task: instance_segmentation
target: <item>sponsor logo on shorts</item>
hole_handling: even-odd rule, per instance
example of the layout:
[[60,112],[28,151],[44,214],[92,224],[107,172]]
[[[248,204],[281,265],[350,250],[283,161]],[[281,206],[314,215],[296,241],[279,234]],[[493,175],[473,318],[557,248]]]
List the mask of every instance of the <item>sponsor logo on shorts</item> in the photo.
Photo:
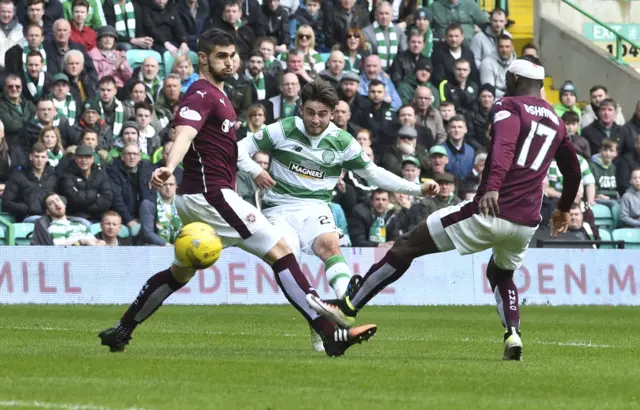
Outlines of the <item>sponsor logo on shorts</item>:
[[245,218],[248,223],[254,223],[256,221],[256,217],[255,214],[251,213],[247,215],[246,218]]
[[307,168],[299,164],[292,162],[290,162],[288,169],[300,175],[305,178],[316,179],[324,179],[326,173],[323,171]]

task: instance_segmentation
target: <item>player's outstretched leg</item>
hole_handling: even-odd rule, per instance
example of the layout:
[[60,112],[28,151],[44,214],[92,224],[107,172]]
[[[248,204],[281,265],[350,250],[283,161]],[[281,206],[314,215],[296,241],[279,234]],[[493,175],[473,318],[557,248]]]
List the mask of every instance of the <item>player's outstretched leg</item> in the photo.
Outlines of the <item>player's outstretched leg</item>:
[[492,255],[487,268],[486,273],[496,300],[498,314],[505,329],[504,340],[504,347],[503,360],[514,360],[521,361],[523,348],[520,330],[520,323],[519,300],[517,288],[513,280],[514,271],[501,269],[496,264]]
[[352,326],[355,321],[357,313],[362,308],[385,287],[399,279],[408,269],[414,259],[424,255],[439,252],[438,248],[431,237],[426,223],[422,223],[399,239],[381,260],[372,266],[363,278],[356,275],[352,277],[347,294],[343,300],[338,299],[324,301],[314,295],[307,296],[307,300],[311,308],[318,313],[334,321],[340,325],[346,327]]
[[113,327],[102,331],[99,335],[102,341],[102,344],[108,346],[112,352],[123,352],[128,343],[135,328],[154,313],[170,295],[184,286],[191,278],[195,274],[196,270],[191,268],[180,267],[173,264],[170,268],[159,272],[147,280],[136,298],[117,324]]
[[271,264],[275,274],[277,282],[288,300],[305,318],[313,329],[323,338],[325,351],[328,356],[340,356],[352,345],[366,341],[376,333],[377,325],[365,325],[349,329],[342,327],[323,317],[310,308],[306,301],[307,295],[312,295],[319,299],[317,292],[311,286],[292,253],[284,240],[280,240],[263,258],[266,262]]

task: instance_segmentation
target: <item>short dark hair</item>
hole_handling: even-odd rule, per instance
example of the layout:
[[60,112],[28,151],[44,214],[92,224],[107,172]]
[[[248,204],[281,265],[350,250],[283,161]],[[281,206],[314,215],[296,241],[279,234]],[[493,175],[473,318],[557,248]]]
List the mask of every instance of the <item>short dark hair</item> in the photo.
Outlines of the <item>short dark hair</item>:
[[536,53],[538,52],[538,48],[532,43],[527,43],[522,49],[522,53],[520,54],[524,54],[525,51],[529,49],[532,49],[536,51]]
[[400,111],[406,108],[412,108],[414,111],[415,113],[415,109],[413,105],[411,104],[406,104],[402,105],[397,111],[399,116]]
[[461,114],[455,114],[449,121],[448,126],[449,126],[454,122],[463,122],[466,126],[466,121],[465,117]]
[[258,57],[264,60],[264,58],[263,56],[258,49],[255,49],[250,52],[250,53],[247,60],[251,59],[253,57]]
[[34,143],[31,150],[31,153],[40,153],[47,152],[47,148],[46,147],[43,143],[39,142]]
[[601,148],[602,150],[609,149],[617,149],[618,145],[619,145],[618,141],[613,140],[606,138],[602,140],[601,144]]
[[455,104],[453,102],[449,101],[443,101],[440,103],[440,107],[446,107],[450,106],[455,108]]
[[143,102],[139,102],[135,103],[134,108],[134,114],[138,112],[136,111],[139,109],[145,109],[151,112],[152,115],[154,112],[153,106],[147,102],[145,101],[141,101]]
[[303,104],[309,101],[317,101],[329,106],[333,111],[339,100],[336,90],[330,83],[320,79],[316,79],[316,80],[305,85],[302,89],[300,94],[302,103]]
[[385,86],[385,84],[381,81],[377,79],[374,79],[370,81],[369,88],[373,86],[381,86],[379,85]]
[[377,188],[371,192],[370,197],[371,201],[374,197],[375,196],[381,194],[385,194],[389,195],[389,191],[385,190],[381,188]]
[[[27,3],[27,8],[34,5],[39,4],[45,4],[45,0],[28,0]],[[39,25],[38,27],[40,27]]]
[[598,108],[600,109],[605,106],[610,106],[614,108],[615,111],[617,105],[615,100],[611,98],[605,98],[605,99],[601,101]]
[[42,200],[42,204],[44,209],[46,210],[47,208],[46,204],[49,197],[55,196],[59,196],[60,195],[55,192],[51,191],[46,193],[45,194]]
[[460,64],[465,64],[463,63],[469,64],[470,68],[471,66],[471,64],[469,60],[461,57],[454,61],[454,67],[459,65]]
[[89,4],[87,0],[73,0],[72,5],[72,10],[76,7],[81,6],[87,8],[88,11],[89,7]]
[[408,34],[407,39],[409,40],[413,37],[419,37],[423,39],[424,39],[424,35],[419,32],[420,31],[415,30],[411,30]]
[[111,75],[108,75],[101,77],[98,83],[98,86],[108,83],[112,83],[115,85],[117,84],[115,78]]
[[608,90],[606,86],[602,85],[595,85],[589,89],[589,95],[598,90],[602,90],[606,93],[604,94],[608,94]]
[[498,38],[498,42],[503,41],[508,41],[513,42],[513,38],[510,36],[506,34],[501,34]]
[[277,44],[275,40],[271,37],[260,37],[256,43],[256,44],[258,47],[264,42],[268,42],[274,46],[274,49],[277,45]]
[[[36,103],[36,107],[38,107],[40,103],[45,102],[51,102],[53,105],[53,101],[52,97],[44,95],[41,98],[40,97]],[[8,77],[7,78],[8,80]]]
[[503,14],[506,16],[507,14],[505,10],[499,7],[497,7],[493,9],[490,14],[490,17],[492,17],[496,14]]
[[565,124],[573,124],[578,123],[580,122],[580,118],[578,114],[576,112],[572,111],[566,111],[562,116],[561,118]]
[[579,209],[581,210],[580,204],[574,202],[571,206],[570,209],[570,210]]
[[99,132],[92,126],[88,126],[82,131],[80,139],[81,142],[87,134],[96,134],[96,136],[99,136]]
[[39,57],[44,63],[44,59],[40,51],[36,50],[30,50],[26,57],[27,61],[29,57]]
[[233,36],[229,33],[223,30],[215,28],[210,28],[201,34],[198,39],[197,44],[197,51],[202,52],[206,54],[210,54],[216,46],[220,46],[224,47],[226,46],[235,45],[235,40]]
[[[25,37],[29,30],[29,29],[34,28],[38,28],[41,32],[41,33],[44,37],[44,28],[35,23],[31,23],[25,26],[23,31],[25,35]],[[44,0],[42,0],[40,1],[44,3]]]
[[464,32],[460,23],[451,23],[446,29],[445,35],[452,31],[457,30],[461,31],[463,34]]
[[223,1],[223,6],[222,10],[224,10],[228,7],[232,7],[237,6],[241,11],[241,8],[237,1],[232,0],[228,0],[224,2]]

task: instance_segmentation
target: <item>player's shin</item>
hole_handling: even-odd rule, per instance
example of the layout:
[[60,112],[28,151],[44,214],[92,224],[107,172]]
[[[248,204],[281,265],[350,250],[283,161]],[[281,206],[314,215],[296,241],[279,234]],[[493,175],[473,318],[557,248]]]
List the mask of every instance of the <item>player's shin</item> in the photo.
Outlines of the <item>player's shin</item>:
[[402,260],[396,256],[392,249],[377,263],[371,267],[363,279],[357,291],[350,298],[350,303],[355,310],[358,310],[365,306],[371,299],[386,287],[400,278],[409,268],[411,264]]
[[[146,281],[137,297],[118,323],[115,328],[122,337],[129,337],[137,325],[141,323],[153,314],[171,294],[183,287],[189,280],[193,274],[189,275],[182,271],[187,269],[174,266],[172,268],[158,272]],[[196,271],[189,268],[189,271]]]
[[329,258],[325,260],[325,272],[330,285],[338,299],[342,299],[347,291],[352,274],[351,270],[344,257],[340,254],[329,257]]
[[326,336],[331,335],[334,330],[334,324],[328,320],[319,316],[314,310],[310,308],[306,300],[306,295],[311,294],[318,296],[317,292],[312,288],[297,262],[293,254],[288,254],[275,262],[272,266],[278,284],[288,301],[302,314],[312,327],[316,331]]
[[487,267],[487,275],[496,300],[497,310],[503,325],[507,331],[519,330],[520,324],[519,299],[517,288],[513,280],[514,270],[505,270],[498,267],[492,257]]

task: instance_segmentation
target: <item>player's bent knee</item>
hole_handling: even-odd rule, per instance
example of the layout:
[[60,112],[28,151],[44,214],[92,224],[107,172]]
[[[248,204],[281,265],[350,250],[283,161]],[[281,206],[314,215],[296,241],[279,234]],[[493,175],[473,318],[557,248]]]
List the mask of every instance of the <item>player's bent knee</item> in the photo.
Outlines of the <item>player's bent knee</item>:
[[196,269],[192,268],[179,266],[175,264],[173,264],[170,269],[172,274],[177,281],[181,283],[185,283],[189,282],[192,277],[194,276],[197,271]]
[[271,265],[280,259],[285,256],[293,253],[291,248],[286,242],[284,238],[282,238],[264,255],[263,260]]
[[336,255],[340,255],[339,238],[338,233],[326,233],[319,236],[314,240],[312,248],[315,254],[320,258],[324,260]]

